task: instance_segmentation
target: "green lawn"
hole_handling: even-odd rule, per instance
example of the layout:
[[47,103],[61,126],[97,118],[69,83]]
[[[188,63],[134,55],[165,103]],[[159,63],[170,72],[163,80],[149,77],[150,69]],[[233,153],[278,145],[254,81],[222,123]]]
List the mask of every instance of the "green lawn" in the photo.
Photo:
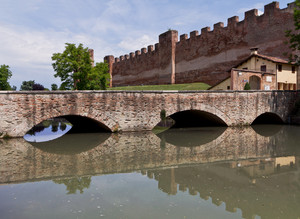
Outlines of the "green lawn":
[[182,84],[164,85],[150,85],[136,86],[132,86],[118,87],[108,88],[108,90],[206,90],[210,87],[208,84],[202,83],[190,83],[188,84]]

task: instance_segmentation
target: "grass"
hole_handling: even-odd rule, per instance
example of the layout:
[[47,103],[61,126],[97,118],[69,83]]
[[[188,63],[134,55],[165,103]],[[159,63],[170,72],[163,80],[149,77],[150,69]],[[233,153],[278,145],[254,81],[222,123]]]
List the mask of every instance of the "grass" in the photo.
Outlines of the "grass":
[[165,127],[155,126],[152,131],[153,133],[157,135],[158,134],[163,132],[169,129],[171,127]]
[[203,83],[190,83],[188,84],[183,84],[157,85],[146,85],[136,86],[132,86],[116,87],[108,88],[108,90],[207,90],[210,86],[210,85]]

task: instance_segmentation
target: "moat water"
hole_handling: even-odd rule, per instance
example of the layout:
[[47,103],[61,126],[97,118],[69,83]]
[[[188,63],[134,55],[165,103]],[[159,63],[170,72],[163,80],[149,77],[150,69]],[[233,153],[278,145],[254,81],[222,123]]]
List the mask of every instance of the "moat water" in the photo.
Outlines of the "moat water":
[[42,134],[32,134],[23,139],[0,140],[0,218],[26,219],[41,218],[144,218],[281,218],[300,218],[300,126],[258,125],[257,126],[238,128],[212,127],[170,130],[156,135],[151,132],[112,134],[108,133],[68,134],[49,142],[53,135],[59,136],[69,127],[59,126],[53,130],[50,126]]

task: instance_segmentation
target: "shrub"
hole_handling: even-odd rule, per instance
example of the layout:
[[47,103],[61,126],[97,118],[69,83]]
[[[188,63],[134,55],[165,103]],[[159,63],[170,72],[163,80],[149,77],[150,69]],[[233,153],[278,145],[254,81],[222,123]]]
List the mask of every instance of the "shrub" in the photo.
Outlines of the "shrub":
[[249,83],[247,82],[244,87],[244,90],[250,90],[251,88]]

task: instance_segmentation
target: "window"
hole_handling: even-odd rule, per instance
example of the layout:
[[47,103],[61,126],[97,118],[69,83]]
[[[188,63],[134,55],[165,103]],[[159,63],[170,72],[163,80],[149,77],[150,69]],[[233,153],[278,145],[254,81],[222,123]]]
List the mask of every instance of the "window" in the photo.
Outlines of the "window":
[[244,67],[243,70],[248,70],[248,67]]
[[282,65],[280,63],[278,66],[278,71],[281,72],[282,72]]
[[266,65],[262,65],[261,67],[261,71],[264,72],[266,72]]
[[295,73],[295,66],[292,66],[292,73]]
[[227,86],[227,90],[230,90],[230,86]]

